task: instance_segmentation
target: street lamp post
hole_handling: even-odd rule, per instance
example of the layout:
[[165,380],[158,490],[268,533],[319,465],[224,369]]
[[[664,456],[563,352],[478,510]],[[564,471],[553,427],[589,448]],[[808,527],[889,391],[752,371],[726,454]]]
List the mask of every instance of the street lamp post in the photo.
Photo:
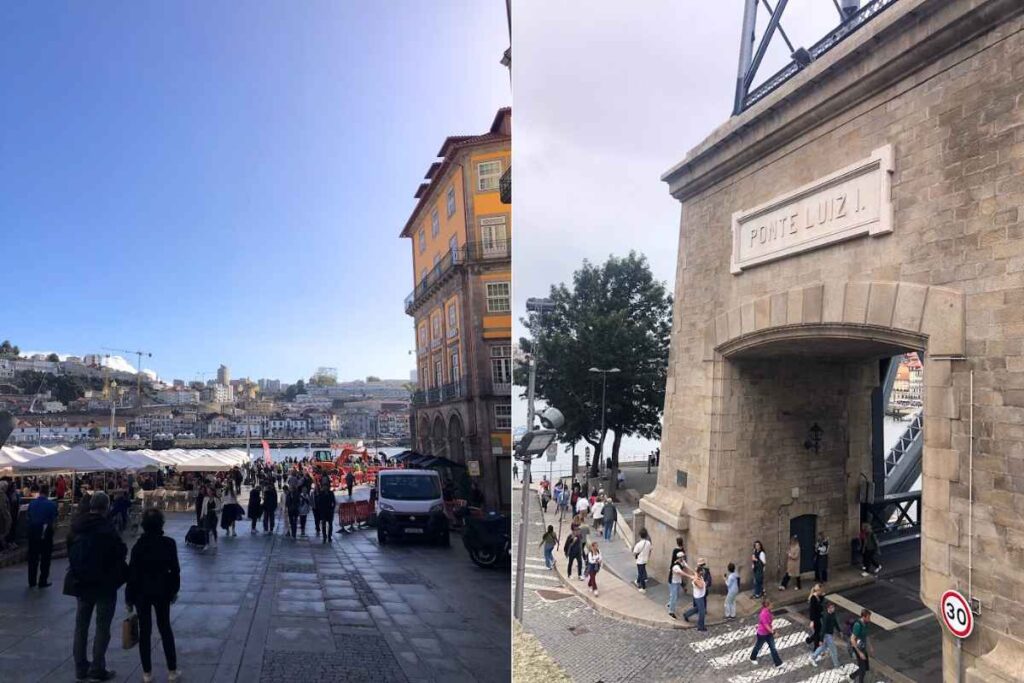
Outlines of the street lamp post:
[[[588,372],[602,374],[602,397],[601,420],[601,435],[599,443],[600,450],[595,457],[595,465],[594,470],[598,469],[600,464],[603,460],[603,449],[605,437],[606,397],[606,391],[607,375],[610,373],[620,373],[620,368],[601,369],[596,367],[591,367]],[[613,488],[612,483],[609,481],[609,489]],[[614,476],[617,474],[613,472],[610,476]]]
[[116,379],[110,383],[111,396],[110,394],[111,404],[111,409],[110,428],[108,438],[108,446],[110,450],[113,450],[114,444],[115,420],[117,388]]

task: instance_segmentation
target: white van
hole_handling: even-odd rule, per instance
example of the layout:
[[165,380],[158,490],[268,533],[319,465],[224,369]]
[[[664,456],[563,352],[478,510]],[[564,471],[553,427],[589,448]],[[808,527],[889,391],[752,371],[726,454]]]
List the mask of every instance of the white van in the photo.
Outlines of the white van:
[[376,505],[378,542],[383,545],[390,538],[401,536],[418,536],[427,538],[445,546],[449,546],[449,528],[444,506],[440,477],[436,471],[420,469],[391,469],[379,471],[376,478],[377,498]]

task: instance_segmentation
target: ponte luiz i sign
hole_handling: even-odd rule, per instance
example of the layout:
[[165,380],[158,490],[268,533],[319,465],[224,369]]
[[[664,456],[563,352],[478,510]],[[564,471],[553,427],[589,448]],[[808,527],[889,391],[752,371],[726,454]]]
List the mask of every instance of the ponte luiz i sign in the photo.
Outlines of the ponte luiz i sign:
[[731,273],[737,274],[754,266],[864,235],[881,235],[892,231],[891,175],[893,170],[893,150],[890,144],[873,151],[869,157],[756,207],[733,213]]

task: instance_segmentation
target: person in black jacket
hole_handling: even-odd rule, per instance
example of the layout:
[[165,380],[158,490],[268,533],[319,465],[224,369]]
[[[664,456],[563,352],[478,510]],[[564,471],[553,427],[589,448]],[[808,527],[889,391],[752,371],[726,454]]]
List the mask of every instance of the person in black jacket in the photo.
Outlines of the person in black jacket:
[[276,509],[278,504],[278,499],[277,492],[272,480],[264,485],[263,506],[263,528],[265,534],[272,533],[274,529]]
[[146,510],[141,523],[143,533],[132,548],[125,594],[125,599],[129,609],[136,608],[139,619],[139,650],[143,671],[143,683],[152,681],[151,643],[152,629],[152,614],[154,610],[169,673],[169,681],[177,680],[176,648],[170,621],[170,604],[176,600],[180,585],[180,569],[175,541],[163,534],[164,514],[158,509]]
[[333,522],[334,512],[336,508],[336,501],[335,496],[329,485],[322,487],[316,498],[316,504],[321,521],[322,530],[323,534],[322,543],[326,543],[333,542]]
[[811,634],[804,640],[815,650],[819,647],[822,641],[823,634],[822,629],[822,620],[824,612],[824,593],[820,584],[815,584],[808,598],[809,606],[809,616],[812,626]]
[[300,500],[297,480],[287,485],[285,497],[285,503],[287,515],[288,528],[291,538],[295,539],[297,534],[297,527],[299,514]]
[[[92,494],[89,505],[89,513],[74,522],[68,538],[69,576],[65,584],[65,593],[77,597],[77,608],[73,650],[77,681],[104,681],[116,677],[116,672],[107,670],[105,657],[111,634],[110,629],[116,606],[118,588],[125,582],[127,567],[125,562],[127,548],[107,517],[110,505],[109,497],[103,491]],[[88,662],[86,652],[90,624],[94,609],[96,613],[96,628],[93,646],[93,662]]]
[[257,534],[257,523],[263,512],[263,508],[261,496],[261,489],[258,487],[253,487],[250,492],[247,510],[247,514],[251,521],[251,534]]

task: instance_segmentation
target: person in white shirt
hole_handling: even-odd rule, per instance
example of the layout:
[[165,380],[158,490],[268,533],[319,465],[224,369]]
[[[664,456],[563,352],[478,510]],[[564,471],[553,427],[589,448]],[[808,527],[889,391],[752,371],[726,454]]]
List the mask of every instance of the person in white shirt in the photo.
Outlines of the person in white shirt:
[[669,601],[667,605],[669,616],[676,620],[676,607],[685,574],[683,555],[678,555],[670,568]]
[[587,553],[587,569],[589,577],[588,585],[595,597],[599,595],[598,588],[596,582],[596,576],[601,567],[602,558],[599,550],[598,543],[595,541],[591,543],[590,548]]
[[696,614],[698,618],[697,630],[703,632],[707,630],[705,626],[707,585],[704,579],[704,570],[707,561],[703,558],[699,558],[696,571],[684,574],[691,580],[693,602],[693,606],[684,613],[683,617],[685,621],[689,622],[690,617]]
[[594,528],[598,529],[603,527],[603,512],[604,502],[603,498],[599,496],[591,510],[593,516]]
[[652,544],[649,538],[647,530],[644,528],[639,531],[640,539],[633,547],[633,553],[636,559],[637,571],[637,577],[636,584],[640,593],[646,593],[646,588],[647,574],[646,567],[652,548]]
[[577,501],[576,506],[576,512],[582,516],[586,515],[589,509],[589,503],[588,499],[581,494]]

